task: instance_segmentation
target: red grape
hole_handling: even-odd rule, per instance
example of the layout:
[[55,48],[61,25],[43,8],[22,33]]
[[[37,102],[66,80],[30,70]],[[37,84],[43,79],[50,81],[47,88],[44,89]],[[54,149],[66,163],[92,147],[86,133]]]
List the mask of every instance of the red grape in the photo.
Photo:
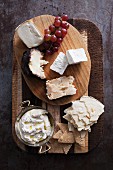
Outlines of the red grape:
[[56,42],[54,42],[53,45],[55,47],[59,47],[60,45],[60,43]]
[[61,34],[62,32],[62,37],[65,37],[66,33],[67,35],[67,30],[63,28],[62,27]]
[[51,55],[51,51],[49,50],[47,50],[46,53],[47,56]]
[[57,41],[59,44],[62,43],[63,39],[62,38],[58,38]]
[[62,22],[61,25],[62,28],[68,29],[69,28],[69,24],[66,22]]
[[56,16],[55,19],[56,20],[60,20],[63,19],[59,16]]
[[57,29],[61,31],[62,29],[62,27],[60,27]]
[[57,52],[58,51],[58,47],[53,47],[53,52]]
[[51,35],[51,41],[53,42],[57,41],[57,37],[55,35]]
[[54,25],[50,25],[49,28],[52,33],[56,32],[55,31],[55,26]]
[[65,28],[68,29],[69,28],[69,24],[67,23],[66,22]]
[[56,36],[58,37],[62,37],[62,34],[60,30],[56,30],[55,33]]
[[54,25],[56,26],[54,27],[59,27],[61,25],[61,21],[59,20],[55,20]]
[[57,52],[59,48],[61,43],[62,43],[64,37],[67,33],[67,29],[69,28],[69,24],[66,22],[64,22],[68,20],[68,16],[66,15],[61,16],[63,17],[57,16],[55,17],[54,24],[50,25],[49,28],[50,29],[45,29],[44,32],[44,41],[39,47],[41,50],[42,51],[47,55],[51,55],[55,52]]
[[44,32],[46,34],[50,34],[52,32],[48,29],[45,29]]
[[47,42],[44,42],[43,45],[46,50],[50,48],[51,44],[51,42],[50,44],[47,40]]
[[49,34],[45,34],[44,39],[45,41],[49,41],[51,39],[51,35]]
[[62,18],[63,21],[67,21],[68,19],[68,15],[63,15]]

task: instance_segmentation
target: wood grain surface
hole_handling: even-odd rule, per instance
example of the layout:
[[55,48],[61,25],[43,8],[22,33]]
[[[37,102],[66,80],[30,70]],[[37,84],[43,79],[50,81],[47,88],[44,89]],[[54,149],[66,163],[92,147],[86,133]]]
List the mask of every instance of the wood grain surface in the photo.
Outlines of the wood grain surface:
[[[89,61],[85,62],[75,65],[72,65],[68,66],[68,67],[64,73],[63,76],[68,76],[70,75],[74,77],[75,78],[74,83],[74,84],[77,89],[77,93],[74,95],[64,97],[54,100],[49,100],[46,94],[46,83],[45,81],[38,78],[31,77],[26,75],[23,72],[23,75],[27,84],[35,96],[48,103],[54,105],[61,105],[66,104],[83,96],[86,91],[88,87],[89,82],[91,65],[90,58],[89,54],[83,41],[79,32],[70,24],[66,37],[64,38],[60,48],[59,51],[50,56],[46,56],[45,59],[50,62],[44,68],[44,69],[47,81],[48,80],[60,77],[60,75],[50,69],[50,65],[52,64],[59,53],[59,52],[63,51],[62,52],[66,53],[66,50],[70,49],[83,48],[85,50],[88,60]],[[54,17],[50,15],[43,15],[34,18],[29,21],[33,22],[36,25],[41,33],[44,34],[44,29],[48,28],[49,26],[50,25],[54,23]],[[14,49],[14,53],[19,65],[20,65],[21,68],[21,62],[22,56],[24,51],[26,51],[26,47],[22,42],[18,36],[17,32],[15,32],[14,39],[13,47]]]
[[[89,86],[89,92],[86,92],[90,95],[95,97],[102,102],[103,100],[103,80],[102,76],[101,76],[103,72],[102,59],[102,47],[101,34],[97,27],[92,23],[88,21],[84,20],[70,20],[70,23],[74,25],[80,32],[86,46],[90,52],[91,59],[92,61],[92,65],[91,78]],[[13,84],[12,88],[13,96],[13,109],[12,107],[13,115],[12,113],[13,120],[12,124],[13,134],[15,140],[19,147],[20,147],[24,150],[31,151],[36,153],[39,151],[30,148],[23,145],[18,140],[15,135],[14,129],[14,125],[16,118],[17,113],[18,115],[18,105],[24,100],[28,99],[32,102],[31,103],[36,105],[40,105],[52,113],[56,123],[55,124],[55,131],[57,131],[57,122],[63,122],[67,123],[63,118],[62,120],[63,113],[64,115],[63,110],[69,106],[71,104],[60,106],[53,106],[44,102],[43,102],[34,96],[29,89],[26,84],[23,78],[19,78],[21,77],[21,72],[20,68],[17,64],[17,62],[15,65],[16,60],[14,55],[13,60],[14,58],[13,64],[14,62],[13,69],[14,67],[13,74]],[[79,141],[82,141],[82,145],[75,144],[75,145],[70,151],[70,153],[83,153],[88,151],[95,147],[99,142],[102,137],[103,117],[102,115],[100,119],[99,118],[99,123],[93,126],[92,128],[92,132],[88,135],[88,131],[86,134],[83,139],[82,137],[81,139],[81,134],[76,131],[75,133]],[[15,98],[18,94],[18,90],[20,90],[19,93],[21,97],[17,98],[20,100],[15,100]],[[97,47],[101,50],[98,54],[96,51]],[[52,141],[51,145],[54,145],[54,141]],[[97,36],[98,37],[93,36],[93,34]],[[17,80],[19,83],[16,83]],[[20,82],[22,81],[22,85]],[[92,48],[93,45],[93,50]]]

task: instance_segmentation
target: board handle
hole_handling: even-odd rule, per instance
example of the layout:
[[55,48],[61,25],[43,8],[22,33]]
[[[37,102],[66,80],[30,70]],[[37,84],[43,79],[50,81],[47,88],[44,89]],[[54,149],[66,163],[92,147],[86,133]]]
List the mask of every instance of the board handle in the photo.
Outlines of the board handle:
[[27,107],[30,106],[30,101],[28,100],[24,101],[19,105],[23,110],[27,105]]
[[[43,150],[43,146],[45,145],[41,146],[40,145],[39,154],[42,154],[50,150],[51,148],[51,146],[47,143],[45,144],[47,147],[48,148]],[[46,148],[46,147],[45,146],[45,148]]]

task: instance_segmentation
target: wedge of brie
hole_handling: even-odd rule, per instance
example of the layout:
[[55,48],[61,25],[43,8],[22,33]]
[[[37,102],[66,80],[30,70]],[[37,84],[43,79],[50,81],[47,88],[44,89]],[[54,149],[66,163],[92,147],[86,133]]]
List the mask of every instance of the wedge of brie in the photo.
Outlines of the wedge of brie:
[[77,49],[71,49],[66,51],[66,53],[67,59],[69,64],[75,64],[86,61],[88,60],[84,50],[83,48],[79,48]]
[[43,37],[36,26],[31,22],[29,21],[27,21],[23,23],[16,28],[16,30],[18,34],[18,35],[20,38],[28,48],[30,48],[38,46],[43,42]]
[[31,51],[29,65],[29,69],[31,70],[32,74],[33,74],[41,78],[41,79],[45,79],[46,77],[45,78],[44,68],[43,70],[44,65],[45,65],[49,62],[44,60],[43,61],[43,56],[40,51],[36,50],[37,49],[32,49]]
[[61,51],[53,63],[50,67],[50,69],[60,74],[60,75],[64,75],[63,74],[68,65],[68,61],[66,55],[62,52]]
[[69,95],[73,95],[76,94],[76,89],[73,84],[74,80],[74,77],[72,76],[67,76],[69,77],[64,76],[62,77],[61,77],[54,79],[46,81],[47,97],[51,100],[59,98],[65,96]]

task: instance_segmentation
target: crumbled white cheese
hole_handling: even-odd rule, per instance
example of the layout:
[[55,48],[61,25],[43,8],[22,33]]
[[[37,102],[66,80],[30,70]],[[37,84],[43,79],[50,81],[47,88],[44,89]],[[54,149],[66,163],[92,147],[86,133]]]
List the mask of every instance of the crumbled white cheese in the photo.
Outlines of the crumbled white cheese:
[[73,86],[74,78],[73,76],[67,76],[69,77],[64,76],[62,77],[61,77],[54,79],[46,81],[47,96],[50,100],[59,98],[65,96],[69,95],[73,95],[76,94],[76,89],[74,85]]
[[95,123],[97,123],[97,119],[98,121],[100,115],[104,112],[104,105],[94,98],[92,97],[86,96],[82,96],[80,100],[75,100],[77,101],[72,102],[72,106],[64,110],[65,113],[67,114],[62,117],[64,118],[76,128],[78,129],[78,131],[84,130],[88,130],[90,133],[91,129],[91,126]]
[[80,48],[76,49],[70,49],[66,51],[66,56],[69,64],[75,64],[86,61],[88,60],[84,50],[83,48]]
[[45,79],[46,78],[44,73],[43,66],[47,64],[49,62],[44,60],[43,59],[43,55],[40,53],[41,52],[35,49],[32,49],[31,51],[29,65],[29,69],[31,70],[32,74],[33,74],[41,78],[41,79]]
[[31,22],[29,21],[27,21],[18,26],[16,30],[20,38],[25,44],[28,48],[30,48],[38,46],[43,42],[43,37],[36,26]]
[[64,75],[63,74],[68,65],[68,61],[66,55],[62,52],[61,51],[53,63],[50,67],[50,69],[60,74],[60,75]]

